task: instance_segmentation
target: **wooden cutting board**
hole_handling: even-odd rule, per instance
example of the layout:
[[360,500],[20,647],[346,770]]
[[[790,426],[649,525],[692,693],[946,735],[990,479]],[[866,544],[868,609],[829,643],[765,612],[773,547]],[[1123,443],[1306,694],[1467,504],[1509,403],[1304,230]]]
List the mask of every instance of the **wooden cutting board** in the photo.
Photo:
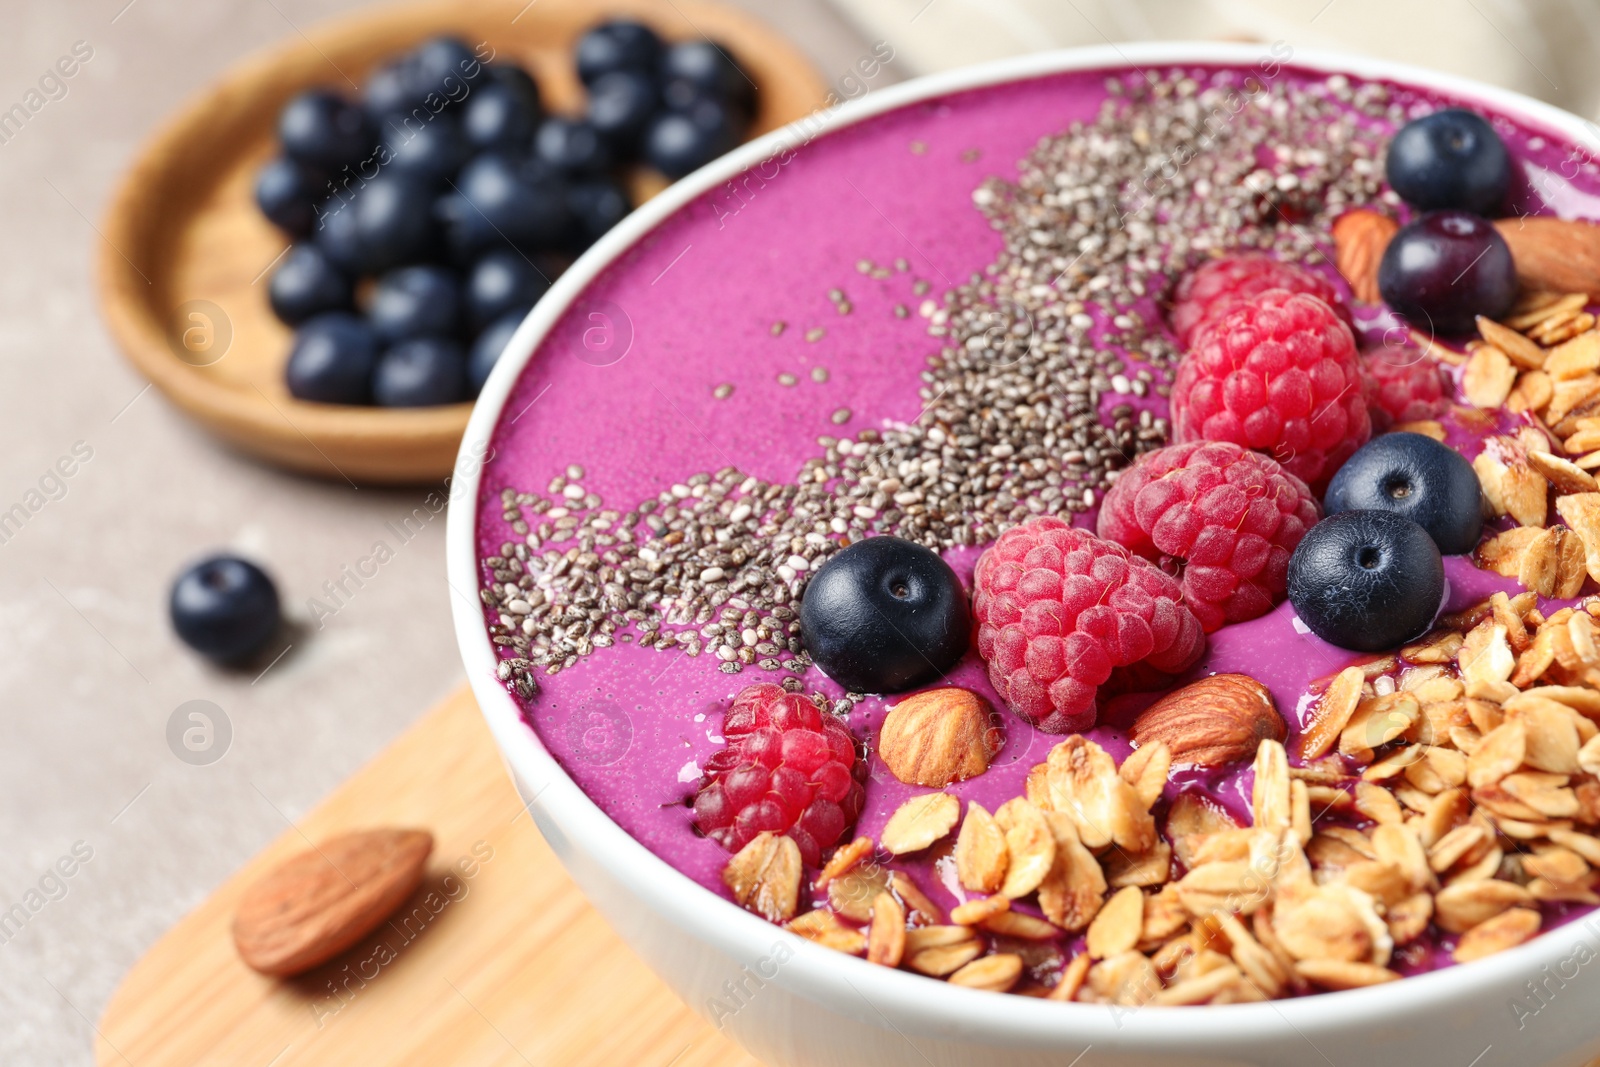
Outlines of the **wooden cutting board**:
[[[433,710],[294,827],[263,850],[161,939],[125,976],[100,1021],[95,1048],[100,1067],[202,1067],[206,1065],[290,1067],[471,1064],[516,1067],[587,1064],[656,1067],[761,1067],[682,1004],[618,939],[566,875],[516,795],[468,688],[464,687]],[[340,831],[380,826],[412,826],[431,830],[437,841],[423,886],[386,927],[331,963],[287,983],[263,978],[238,961],[229,932],[236,904],[249,883],[282,859]]]

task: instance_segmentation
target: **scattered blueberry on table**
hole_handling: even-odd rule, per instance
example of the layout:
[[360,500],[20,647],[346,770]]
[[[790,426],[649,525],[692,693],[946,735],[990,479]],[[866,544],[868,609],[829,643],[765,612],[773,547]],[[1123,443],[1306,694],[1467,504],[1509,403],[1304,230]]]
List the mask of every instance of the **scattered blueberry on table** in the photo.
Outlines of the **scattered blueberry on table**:
[[200,561],[182,572],[170,591],[169,608],[171,622],[179,637],[194,650],[223,665],[235,665],[248,660],[264,649],[280,624],[280,600],[272,579],[256,564],[233,555],[218,555]]
[[592,27],[576,43],[573,60],[588,97],[580,115],[548,115],[534,77],[511,61],[488,62],[457,37],[437,36],[379,66],[369,77],[358,101],[323,87],[292,97],[279,115],[280,156],[267,163],[256,178],[255,201],[265,217],[297,242],[275,271],[268,288],[273,313],[297,331],[287,374],[292,396],[325,403],[412,406],[452,403],[473,398],[512,331],[506,320],[526,313],[572,256],[582,253],[631,210],[623,169],[640,162],[672,178],[682,177],[740,142],[754,111],[754,83],[724,47],[704,39],[668,45],[648,26],[619,18]]

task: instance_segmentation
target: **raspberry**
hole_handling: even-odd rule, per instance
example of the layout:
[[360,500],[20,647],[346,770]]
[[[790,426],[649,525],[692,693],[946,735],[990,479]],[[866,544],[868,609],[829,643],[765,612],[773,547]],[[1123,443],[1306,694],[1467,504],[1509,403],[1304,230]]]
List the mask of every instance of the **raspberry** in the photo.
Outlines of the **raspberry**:
[[994,687],[1014,712],[1046,732],[1061,733],[1085,729],[1096,723],[1101,687],[1110,684],[1113,691],[1152,683],[1151,671],[1172,676],[1193,664],[1204,650],[1205,638],[1200,623],[1183,603],[1178,581],[1114,542],[1103,540],[1056,517],[1040,516],[1007,531],[981,556],[974,575],[974,613],[979,622],[978,647]]
[[1445,395],[1442,373],[1435,360],[1416,349],[1385,347],[1362,355],[1369,415],[1375,432],[1384,432],[1395,423],[1434,418]]
[[1167,569],[1179,568],[1183,599],[1209,634],[1226,623],[1244,622],[1267,613],[1286,593],[1288,561],[1295,547],[1319,517],[1319,505],[1306,485],[1269,457],[1227,442],[1195,442],[1166,447],[1146,454],[1120,475],[1104,499],[1098,520],[1098,534]]
[[1185,275],[1176,287],[1169,316],[1170,325],[1183,347],[1188,348],[1201,325],[1271,289],[1282,289],[1319,297],[1335,309],[1348,324],[1349,316],[1332,283],[1321,275],[1259,253],[1239,253],[1208,261]]
[[1325,302],[1314,297],[1275,289],[1231,309],[1202,327],[1176,373],[1169,402],[1175,441],[1227,441],[1270,454],[1319,494],[1340,464],[1370,438],[1371,429],[1353,334]]
[[766,682],[742,689],[726,712],[723,728],[728,745],[707,759],[694,802],[695,821],[700,830],[732,853],[738,851],[763,830],[784,833],[796,840],[805,864],[818,866],[822,851],[837,842],[855,822],[864,804],[865,763],[859,759],[856,741],[843,721],[819,710],[811,700]]

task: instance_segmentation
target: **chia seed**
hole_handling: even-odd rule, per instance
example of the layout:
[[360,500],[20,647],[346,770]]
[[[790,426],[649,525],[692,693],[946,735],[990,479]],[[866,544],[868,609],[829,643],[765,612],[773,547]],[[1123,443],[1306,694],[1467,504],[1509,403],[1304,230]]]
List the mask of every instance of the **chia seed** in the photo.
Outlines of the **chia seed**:
[[[987,543],[1037,512],[1071,515],[1091,509],[1133,457],[1167,442],[1169,422],[1144,399],[1166,396],[1178,352],[1158,316],[1171,279],[1217,251],[1237,246],[1265,250],[1296,262],[1319,259],[1332,221],[1350,207],[1380,198],[1383,145],[1406,116],[1381,84],[1341,90],[1329,82],[1268,82],[1246,97],[1227,73],[1202,79],[1171,71],[1116,78],[1096,117],[1040,141],[1020,163],[1016,181],[989,178],[973,192],[974,203],[1003,241],[990,267],[935,300],[925,278],[911,282],[931,350],[920,378],[921,413],[914,422],[860,430],[853,439],[823,436],[790,482],[768,482],[734,468],[698,472],[626,512],[597,513],[576,464],[539,493],[505,489],[500,500],[511,529],[538,528],[486,560],[482,597],[493,643],[504,648],[501,679],[526,700],[536,690],[535,675],[556,673],[617,639],[668,652],[707,653],[724,673],[782,670],[784,688],[800,692],[809,661],[799,640],[798,605],[806,578],[841,548],[866,536],[891,534],[940,550]],[[853,414],[839,407],[830,420],[842,426]],[[862,258],[856,269],[876,275],[879,268]]]

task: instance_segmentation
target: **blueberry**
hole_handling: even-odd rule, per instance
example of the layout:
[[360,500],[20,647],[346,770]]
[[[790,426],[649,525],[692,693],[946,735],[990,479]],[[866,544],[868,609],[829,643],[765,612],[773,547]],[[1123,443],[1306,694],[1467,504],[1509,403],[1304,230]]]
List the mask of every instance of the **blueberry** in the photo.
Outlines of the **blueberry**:
[[537,83],[525,69],[513,63],[494,63],[486,67],[489,82],[511,92],[524,110],[538,118],[542,113],[541,95]]
[[334,197],[323,204],[315,224],[313,240],[335,266],[351,275],[365,272],[365,255],[358,229],[353,200],[345,200]]
[[1483,524],[1480,483],[1470,463],[1458,452],[1433,439],[1417,433],[1399,432],[1378,436],[1356,452],[1336,473],[1327,490],[1324,504],[1327,515],[1357,510],[1376,510],[1396,513],[1420,525],[1432,537],[1440,552],[1447,555],[1471,552],[1477,545]]
[[510,249],[497,249],[487,253],[471,268],[465,288],[465,303],[469,320],[476,327],[482,327],[514,309],[531,307],[550,286],[549,278],[520,253]]
[[606,178],[574,183],[568,190],[568,203],[573,222],[573,251],[582,252],[607,232],[631,211],[631,206],[625,191],[616,183]]
[[473,342],[468,359],[467,374],[470,393],[474,397],[479,393],[501,355],[526,314],[529,307],[522,307],[508,312],[485,328]]
[[437,245],[437,232],[432,213],[433,196],[426,184],[401,174],[383,174],[360,190],[353,199],[355,238],[359,251],[362,272],[375,274],[429,258]]
[[597,25],[581,36],[575,47],[575,58],[579,77],[586,86],[605,74],[624,69],[651,72],[655,70],[662,55],[662,42],[653,30],[637,22],[619,19]]
[[332,312],[308,321],[297,330],[286,369],[288,391],[298,399],[320,403],[362,405],[370,403],[372,374],[377,361],[379,345],[375,332],[364,319],[350,313]]
[[754,87],[751,80],[724,46],[710,40],[696,39],[675,44],[666,50],[660,63],[660,76],[669,98],[678,96],[686,91],[720,100],[747,114],[752,110]]
[[573,175],[595,174],[605,171],[611,164],[611,155],[607,146],[596,128],[588,120],[552,117],[543,122],[535,135],[534,148],[536,158],[559,173]]
[[433,337],[420,337],[402,341],[386,351],[379,361],[373,377],[373,398],[378,405],[388,407],[415,407],[448,404],[463,400],[466,395],[466,372],[465,357],[460,345],[454,341]]
[[671,178],[683,177],[736,145],[733,120],[724,106],[708,98],[699,100],[690,111],[667,111],[656,115],[645,135],[644,156],[649,164]]
[[432,265],[417,265],[398,269],[382,276],[374,289],[369,314],[369,321],[381,341],[390,343],[416,336],[452,336],[458,328],[461,318],[461,302],[460,285],[453,272],[446,268]]
[[952,668],[968,650],[971,626],[966,594],[952,569],[932,550],[895,537],[881,536],[861,540],[833,556],[813,575],[802,594],[801,638],[817,667],[849,691],[868,693],[891,693],[911,689],[934,680]]
[[468,262],[485,248],[511,246],[527,251],[556,247],[568,230],[568,215],[564,187],[559,181],[541,176],[538,169],[501,154],[484,153],[468,164],[457,180],[457,192],[447,195],[440,204],[451,249],[458,258]]
[[280,621],[280,600],[273,581],[260,567],[237,556],[218,555],[194,564],[181,573],[171,589],[169,604],[170,621],[179,637],[194,650],[221,664],[239,664],[261,651],[277,631]]
[[473,150],[520,150],[529,143],[539,118],[537,97],[530,103],[517,88],[495,80],[474,90],[462,108],[462,129]]
[[1415,329],[1446,334],[1464,334],[1474,331],[1476,315],[1499,319],[1509,310],[1517,294],[1516,270],[1508,244],[1492,225],[1481,217],[1460,211],[1430,212],[1400,228],[1385,250],[1379,265],[1378,286],[1385,301]]
[[468,97],[476,83],[481,80],[484,68],[470,47],[461,39],[449,36],[439,36],[423,42],[412,54],[409,65],[412,93],[419,102],[430,103],[429,96],[434,97],[432,111],[444,101],[458,102]]
[[280,114],[278,128],[279,138],[285,153],[303,164],[333,172],[359,163],[368,155],[373,145],[372,131],[364,112],[337,94],[326,90],[308,90],[291,99]]
[[370,75],[363,89],[362,105],[373,122],[380,122],[391,116],[411,111],[419,103],[413,92],[416,81],[415,64],[412,56],[406,55],[381,66]]
[[1393,511],[1359,510],[1335,514],[1312,526],[1291,556],[1288,572],[1288,596],[1300,618],[1319,638],[1346,649],[1371,652],[1394,649],[1427,631],[1439,609],[1446,587],[1440,550],[1422,527]]
[[469,144],[453,114],[443,112],[423,119],[392,117],[384,130],[384,148],[387,154],[387,165],[395,173],[405,175],[425,184],[438,186],[453,178],[471,154]]
[[587,115],[589,123],[615,155],[622,157],[634,154],[638,142],[660,102],[657,87],[653,79],[643,72],[624,70],[606,74],[597,79],[589,89]]
[[1484,118],[1465,109],[1445,109],[1407,123],[1394,135],[1387,153],[1386,178],[1401,198],[1420,210],[1457,209],[1477,214],[1489,214],[1502,205],[1511,181],[1511,162],[1503,142]]
[[314,244],[296,244],[273,273],[268,287],[269,303],[276,316],[286,324],[293,326],[322,313],[347,309],[352,306],[353,286],[349,277],[331,262],[327,254]]
[[325,180],[319,172],[286,157],[279,157],[266,164],[258,173],[255,189],[256,202],[263,214],[278,227],[294,237],[304,237],[311,232],[316,221],[316,206],[325,193]]

